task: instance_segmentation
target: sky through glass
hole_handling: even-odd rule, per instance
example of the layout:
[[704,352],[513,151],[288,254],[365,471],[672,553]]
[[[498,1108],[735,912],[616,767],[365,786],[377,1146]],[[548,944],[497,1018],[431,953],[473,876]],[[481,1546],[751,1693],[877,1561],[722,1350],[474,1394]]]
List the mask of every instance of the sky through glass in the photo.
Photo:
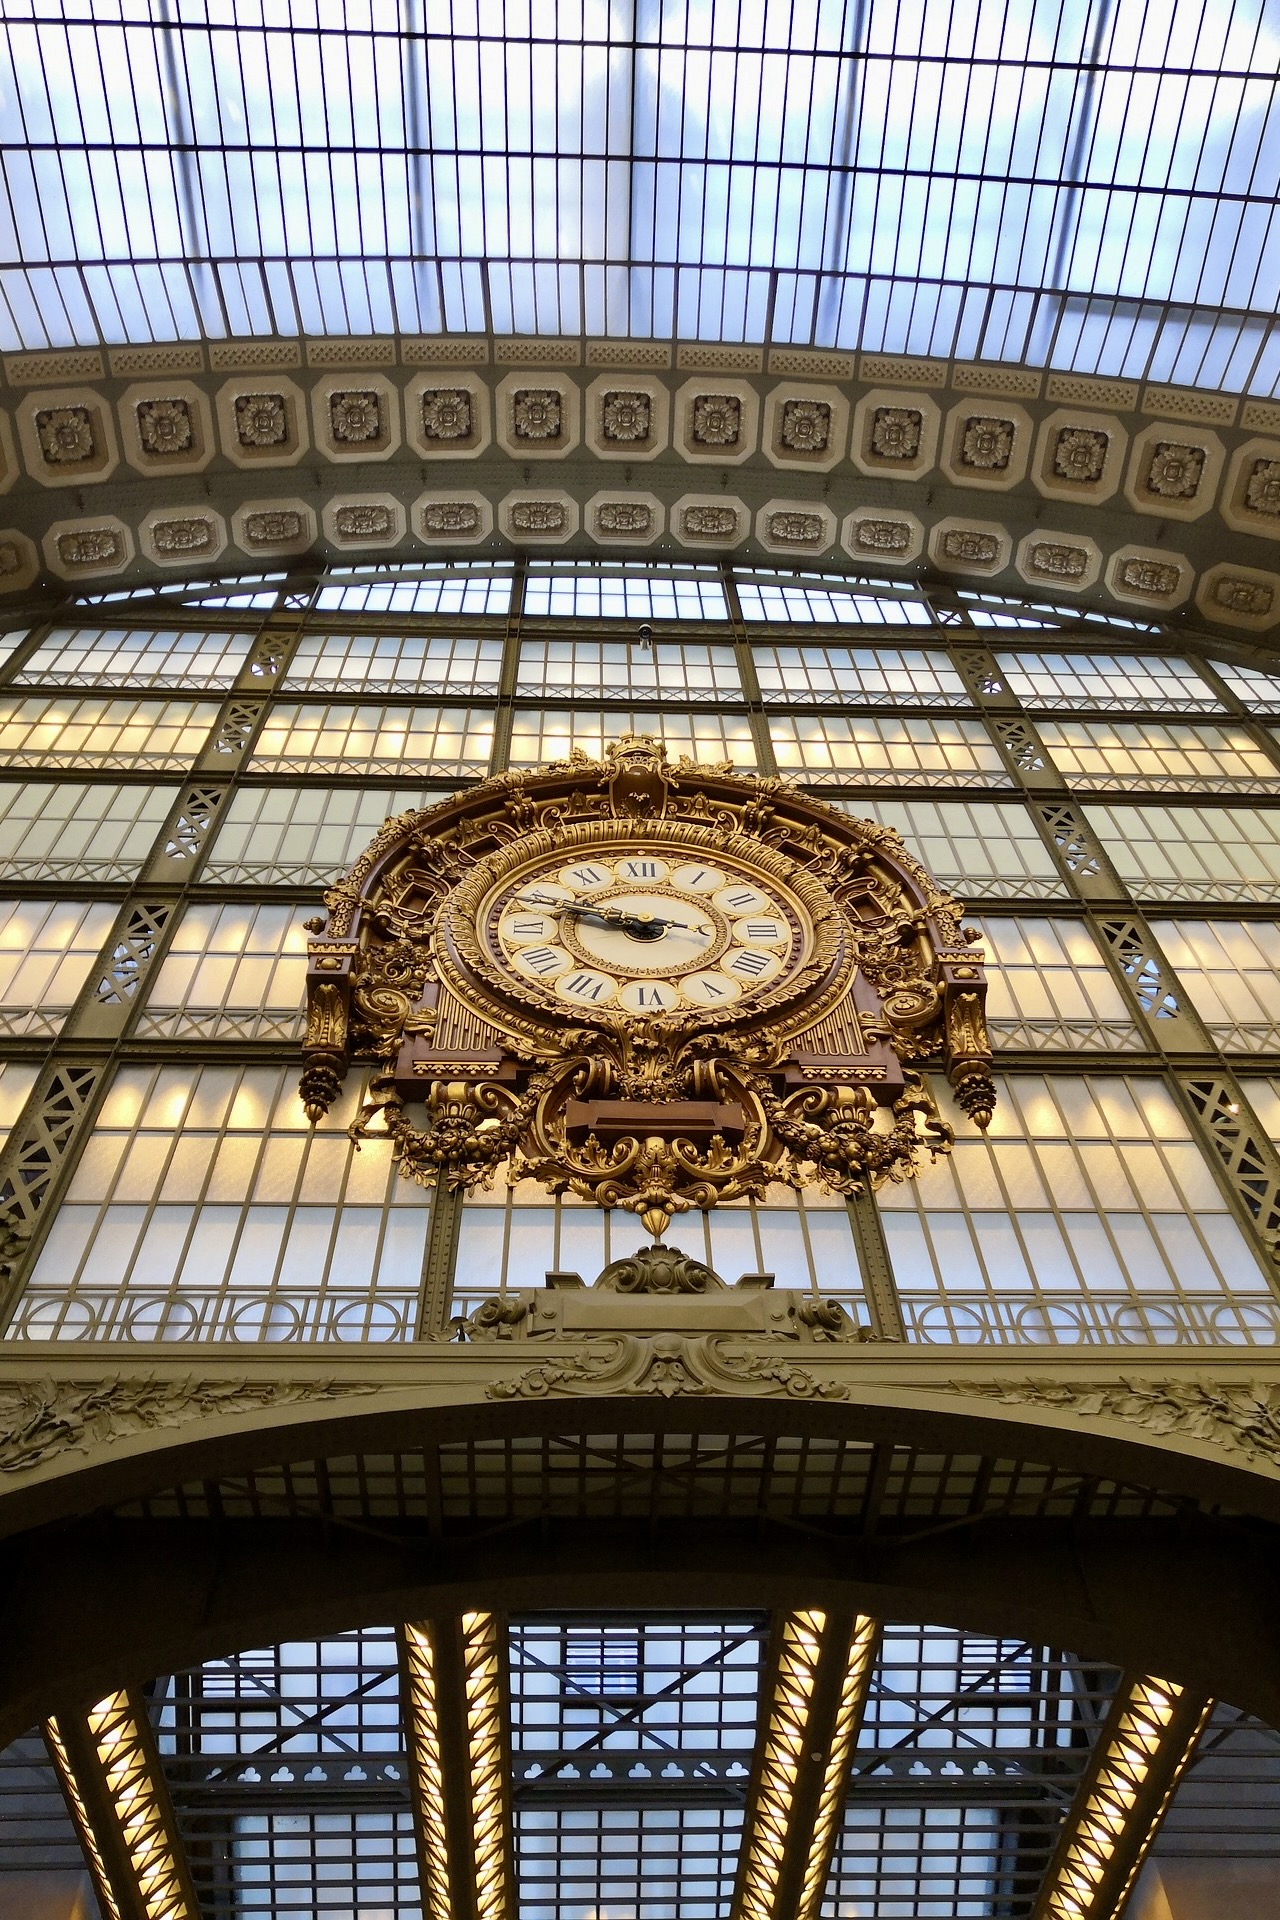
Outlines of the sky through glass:
[[968,0],[327,0],[0,0],[0,349],[257,334],[472,331],[738,339],[1005,360],[1265,393],[1280,384],[1280,114],[1280,0]]

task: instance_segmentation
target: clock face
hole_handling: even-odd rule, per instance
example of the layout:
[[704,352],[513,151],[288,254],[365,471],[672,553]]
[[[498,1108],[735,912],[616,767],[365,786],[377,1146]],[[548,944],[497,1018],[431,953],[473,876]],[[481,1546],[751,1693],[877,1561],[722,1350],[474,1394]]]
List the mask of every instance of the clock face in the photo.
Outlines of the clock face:
[[689,850],[655,847],[606,850],[569,862],[561,854],[498,886],[481,907],[478,929],[482,948],[499,968],[561,1008],[642,1015],[731,1009],[788,979],[805,963],[811,943],[807,917],[788,887],[722,863],[687,858]]

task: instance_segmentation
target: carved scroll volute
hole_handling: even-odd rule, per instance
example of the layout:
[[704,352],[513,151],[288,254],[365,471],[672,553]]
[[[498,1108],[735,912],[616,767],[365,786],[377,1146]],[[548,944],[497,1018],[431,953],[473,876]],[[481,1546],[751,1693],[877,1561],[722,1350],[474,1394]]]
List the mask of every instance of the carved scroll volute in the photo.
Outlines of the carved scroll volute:
[[340,1089],[346,1074],[353,974],[359,950],[358,940],[324,938],[326,922],[318,917],[305,923],[310,934],[307,982],[307,1025],[304,1046],[304,1068],[299,1091],[309,1120],[314,1125],[327,1113]]
[[991,1071],[992,1056],[985,1014],[987,985],[980,946],[970,945],[960,948],[939,945],[937,953],[937,975],[942,988],[945,1048],[948,1077],[960,1105],[977,1126],[985,1130],[992,1118],[995,1102],[995,1089]]

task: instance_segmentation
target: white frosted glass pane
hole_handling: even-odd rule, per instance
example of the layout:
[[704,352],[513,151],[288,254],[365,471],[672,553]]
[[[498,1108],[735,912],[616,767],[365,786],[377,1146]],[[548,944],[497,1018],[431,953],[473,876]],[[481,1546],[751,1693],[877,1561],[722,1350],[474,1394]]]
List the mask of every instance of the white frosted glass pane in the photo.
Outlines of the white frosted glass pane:
[[1118,1259],[1104,1219],[1095,1214],[1072,1213],[1063,1216],[1062,1227],[1074,1256],[1084,1290],[1094,1292],[1124,1292],[1126,1285],[1126,1275]]
[[[552,1210],[516,1208],[513,1212],[506,1284],[513,1289],[543,1285],[546,1272],[555,1266],[553,1237],[554,1215]],[[465,1277],[468,1289],[491,1290],[499,1270],[496,1266],[490,1271],[472,1273],[469,1269]]]
[[[1096,1198],[1096,1202],[1103,1210],[1136,1207],[1137,1199],[1132,1185],[1126,1177],[1119,1153],[1113,1145],[1100,1143],[1082,1143],[1077,1149],[1085,1176]],[[1162,1199],[1168,1188],[1168,1181],[1161,1177]],[[1148,1155],[1146,1161],[1139,1162],[1150,1170],[1152,1156]],[[1129,1153],[1137,1154],[1139,1150],[1130,1146]]]
[[[561,1222],[559,1260],[564,1271],[579,1271],[589,1284],[606,1265],[604,1220],[600,1214],[588,1209],[575,1210],[565,1209]],[[642,1239],[642,1235],[637,1240],[637,1246]]]
[[[1272,1345],[1280,1334],[1280,1319],[1268,1295],[1258,1293],[1259,1262],[1224,1209],[1208,1165],[1187,1136],[1186,1124],[1158,1076],[1056,1074],[1005,1076],[999,1087],[1003,1128],[977,1140],[942,1088],[942,1104],[960,1133],[950,1164],[964,1212],[945,1209],[946,1190],[933,1173],[879,1201],[894,1248],[905,1234],[908,1286],[896,1268],[911,1339],[962,1337],[992,1340],[1212,1343],[1223,1337]],[[930,1308],[917,1244],[902,1222],[910,1206],[933,1245],[947,1310]],[[1006,1313],[999,1301],[1013,1290],[1041,1295],[1044,1311]],[[1246,1271],[1253,1318],[1243,1321],[1228,1306]],[[971,1233],[981,1245],[984,1267],[975,1270],[969,1250]]]
[[504,1209],[476,1204],[464,1207],[459,1235],[457,1267],[460,1285],[470,1293],[483,1289],[483,1275],[501,1276],[505,1216]]
[[[928,1219],[928,1234],[941,1286],[948,1292],[980,1291],[986,1286],[987,1276],[979,1256],[976,1223],[958,1214],[944,1214]],[[925,1269],[921,1265],[919,1283],[922,1288],[926,1283]]]
[[[372,1205],[359,1205],[346,1176],[353,1151],[343,1129],[361,1094],[356,1077],[335,1110],[312,1134],[297,1100],[295,1068],[129,1068],[109,1092],[76,1179],[79,1193],[100,1204],[77,1210],[89,1223],[84,1257],[73,1276],[53,1270],[54,1240],[40,1254],[14,1330],[18,1337],[43,1329],[60,1337],[169,1338],[260,1339],[354,1337],[319,1307],[324,1288],[339,1286],[371,1338],[402,1338],[411,1332],[417,1277],[401,1286],[404,1263],[420,1263],[430,1196],[404,1182],[394,1215],[384,1203],[391,1158],[386,1146],[370,1148]],[[369,1295],[394,1283],[399,1290],[391,1312],[374,1324],[365,1311]],[[303,1164],[315,1181],[318,1205],[293,1210]],[[54,1292],[71,1290],[67,1313],[51,1325],[49,1304]],[[394,1222],[385,1244],[394,1263],[392,1276],[384,1270],[380,1252],[385,1221]],[[172,1307],[138,1306],[157,1291],[172,1291]],[[343,1223],[331,1264],[330,1236],[335,1216]]]
[[902,1293],[915,1292],[934,1293],[938,1283],[922,1221],[913,1214],[895,1212],[884,1216],[884,1230],[897,1287]]
[[1013,1220],[1005,1216],[994,1214],[975,1214],[972,1227],[983,1259],[996,1292],[1031,1292],[1034,1284],[1017,1237]]

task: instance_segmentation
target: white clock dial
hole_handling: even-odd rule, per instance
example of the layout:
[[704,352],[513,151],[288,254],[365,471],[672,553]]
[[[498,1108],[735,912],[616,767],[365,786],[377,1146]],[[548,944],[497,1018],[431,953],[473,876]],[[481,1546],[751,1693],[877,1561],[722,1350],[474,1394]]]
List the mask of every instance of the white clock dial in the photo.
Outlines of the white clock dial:
[[712,894],[712,903],[727,916],[734,919],[747,915],[768,914],[775,908],[775,902],[759,889],[744,882],[730,882]]
[[[718,939],[715,922],[699,915],[696,905],[687,907],[670,895],[637,890],[611,894],[599,902],[597,915],[590,912],[591,902],[585,902],[572,920],[575,943],[604,965],[626,970],[655,969],[665,974],[700,964]],[[646,931],[657,928],[656,937]]]
[[574,966],[572,971],[564,971],[556,981],[556,993],[566,1001],[586,1007],[603,1008],[613,1003],[617,996],[618,982],[612,975],[596,970]]
[[681,992],[692,1005],[709,1009],[729,1006],[742,995],[742,983],[718,970],[688,974],[679,981]]
[[536,981],[552,982],[574,964],[572,956],[553,941],[519,949],[512,955],[512,963],[521,974]]
[[679,866],[671,873],[669,884],[678,891],[695,895],[712,895],[727,884],[727,876],[719,869],[702,863],[690,862]]
[[491,950],[516,974],[569,1006],[643,1016],[728,1009],[769,987],[797,965],[803,950],[802,920],[786,889],[735,876],[729,867],[680,857],[661,845],[560,862],[513,885],[491,910]]

